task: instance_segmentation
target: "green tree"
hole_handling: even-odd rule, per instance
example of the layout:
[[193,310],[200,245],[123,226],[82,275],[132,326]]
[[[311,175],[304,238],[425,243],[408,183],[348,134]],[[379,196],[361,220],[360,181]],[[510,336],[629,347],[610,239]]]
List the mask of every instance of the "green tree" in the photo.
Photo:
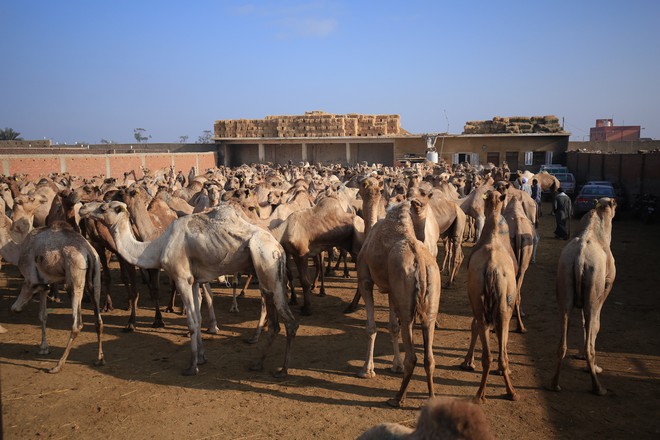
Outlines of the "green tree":
[[151,137],[151,135],[147,135],[145,129],[143,128],[135,128],[134,131],[134,137],[136,141],[141,143],[144,142],[148,141]]
[[1,130],[0,131],[0,140],[24,140],[20,137],[20,133],[15,131],[11,128],[5,128]]
[[181,135],[183,136],[179,136],[179,142],[182,143],[186,143],[189,137],[190,136],[185,135]]
[[210,130],[204,130],[201,136],[198,137],[197,143],[212,143],[212,131]]
[[101,144],[115,144],[116,142],[112,140],[102,139],[100,141]]

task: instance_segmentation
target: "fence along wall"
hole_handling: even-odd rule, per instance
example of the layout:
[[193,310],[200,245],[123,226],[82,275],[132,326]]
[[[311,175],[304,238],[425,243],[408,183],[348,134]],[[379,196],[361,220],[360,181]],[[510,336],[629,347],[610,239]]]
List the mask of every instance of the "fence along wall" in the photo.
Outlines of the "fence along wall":
[[145,153],[123,154],[61,154],[57,155],[49,154],[9,154],[0,156],[2,175],[12,175],[18,173],[26,174],[31,178],[35,178],[53,173],[68,173],[87,178],[103,175],[107,177],[122,177],[124,172],[135,170],[140,177],[140,166],[153,170],[168,167],[173,165],[177,171],[181,170],[187,173],[194,165],[200,173],[217,165],[217,152],[201,152],[199,153]]
[[607,154],[567,152],[567,165],[576,178],[578,184],[583,184],[590,180],[607,180],[615,182],[619,182],[623,185],[629,196],[640,193],[647,193],[660,196],[660,153],[638,154]]

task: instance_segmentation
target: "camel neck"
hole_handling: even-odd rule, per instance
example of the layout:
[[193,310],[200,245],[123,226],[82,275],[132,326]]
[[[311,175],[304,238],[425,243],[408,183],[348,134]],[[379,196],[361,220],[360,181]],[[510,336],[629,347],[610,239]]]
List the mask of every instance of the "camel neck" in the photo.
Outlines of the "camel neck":
[[152,222],[149,212],[142,202],[137,200],[132,200],[130,204],[127,205],[132,219],[136,226],[141,237],[144,241],[148,240],[152,240],[160,235],[160,233]]
[[373,226],[377,222],[378,216],[378,209],[380,201],[381,196],[379,194],[378,196],[364,200],[363,209],[364,218],[365,224],[365,238]]
[[11,238],[9,233],[9,229],[11,226],[11,221],[5,215],[5,220],[6,220],[2,226],[0,226],[0,256],[8,262],[15,265],[18,265],[20,254],[20,245],[14,242]]
[[129,219],[127,214],[120,217],[118,222],[109,228],[115,241],[119,254],[129,263],[145,269],[157,269],[161,267],[160,259],[162,249],[164,242],[164,234],[160,237],[154,240],[141,242],[134,238]]

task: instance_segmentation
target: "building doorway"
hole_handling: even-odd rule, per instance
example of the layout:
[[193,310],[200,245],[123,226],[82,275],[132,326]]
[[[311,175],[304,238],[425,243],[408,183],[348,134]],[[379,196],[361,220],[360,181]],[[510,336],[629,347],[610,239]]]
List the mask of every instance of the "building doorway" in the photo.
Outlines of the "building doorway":
[[501,166],[500,165],[500,153],[498,152],[488,152],[487,155],[487,163],[491,163],[497,167]]
[[510,170],[515,173],[519,168],[519,153],[517,152],[507,152],[505,153],[506,161]]

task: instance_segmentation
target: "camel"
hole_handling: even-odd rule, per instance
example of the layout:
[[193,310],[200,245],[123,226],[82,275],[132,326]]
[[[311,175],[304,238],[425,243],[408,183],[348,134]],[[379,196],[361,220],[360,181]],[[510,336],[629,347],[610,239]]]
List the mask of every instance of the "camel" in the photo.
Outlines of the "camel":
[[561,336],[558,351],[557,369],[552,381],[551,390],[560,391],[559,376],[562,362],[567,350],[567,335],[570,311],[575,307],[582,309],[584,332],[584,350],[589,371],[591,375],[593,392],[598,395],[605,395],[607,390],[600,383],[596,375],[603,370],[596,364],[595,341],[600,328],[600,316],[602,307],[612,288],[616,275],[615,261],[610,248],[611,242],[612,222],[617,206],[615,199],[603,198],[596,201],[596,206],[582,219],[584,229],[565,246],[559,258],[556,282],[556,293],[561,315]]
[[[333,246],[344,249],[356,255],[362,245],[364,225],[362,219],[343,210],[338,199],[330,195],[320,200],[315,207],[294,212],[281,224],[271,231],[274,237],[279,240],[288,257],[292,258],[296,266],[303,291],[304,302],[301,311],[303,315],[311,315],[311,284],[307,270],[308,258],[315,256],[330,246]],[[298,301],[292,288],[291,303],[294,304]]]
[[509,236],[512,248],[516,259],[517,265],[516,281],[518,294],[516,304],[517,326],[517,331],[521,333],[527,333],[522,320],[521,302],[522,286],[525,274],[531,262],[534,245],[534,238],[536,234],[534,226],[525,214],[520,200],[513,198],[506,207],[503,213],[509,228]]
[[483,370],[481,383],[476,395],[477,403],[485,403],[485,390],[492,360],[490,349],[490,329],[495,327],[499,343],[499,368],[503,375],[508,397],[512,401],[518,398],[511,382],[507,349],[509,326],[513,308],[517,301],[516,274],[517,269],[513,252],[508,237],[508,228],[505,220],[501,215],[502,206],[506,196],[491,189],[484,194],[486,219],[483,232],[468,261],[468,294],[473,314],[470,346],[461,368],[474,371],[473,361],[477,335],[479,335],[482,343],[482,362]]
[[483,230],[485,220],[484,205],[484,199],[483,197],[486,192],[494,188],[489,184],[482,184],[469,193],[467,197],[458,200],[458,204],[466,215],[475,220],[475,235],[474,239],[477,243]]
[[40,315],[42,336],[39,354],[48,354],[50,350],[46,338],[47,302],[47,284],[56,283],[65,283],[71,296],[73,323],[70,336],[63,354],[55,367],[50,369],[49,373],[58,373],[64,366],[75,339],[83,327],[81,304],[84,291],[88,287],[94,311],[96,331],[98,342],[98,355],[95,365],[99,366],[105,363],[102,348],[103,323],[99,306],[101,290],[101,273],[99,257],[89,243],[67,223],[60,222],[50,227],[33,230],[20,245],[20,254],[18,262],[19,269],[24,278],[24,283],[18,297],[10,309],[14,312],[20,312],[38,291],[40,298]]
[[[162,199],[154,199],[149,202],[146,191],[138,186],[133,186],[122,192],[122,197],[132,219],[142,240],[153,240],[160,236],[173,221],[178,218]],[[159,306],[159,278],[160,270],[147,269],[148,283],[150,295],[155,304],[156,322],[163,321]],[[203,286],[203,295],[209,311],[209,319],[210,323],[207,332],[211,334],[216,334],[220,331],[217,326],[217,320],[215,315],[209,286]],[[136,312],[138,297],[128,299],[131,303],[131,314],[128,327],[135,329]],[[173,289],[172,297],[176,294]]]
[[415,429],[404,426],[397,423],[386,423],[374,426],[359,436],[358,440],[483,440],[490,440],[494,439],[483,411],[479,406],[459,399],[445,398],[431,398],[422,409],[417,421],[417,425]]
[[[390,406],[399,407],[404,403],[407,388],[417,361],[413,345],[413,325],[417,317],[421,323],[424,342],[424,361],[429,396],[434,397],[433,375],[435,367],[435,362],[432,350],[433,338],[440,297],[440,271],[434,258],[426,246],[416,238],[411,201],[406,201],[389,209],[385,218],[375,224],[366,238],[357,259],[357,271],[359,295],[364,299],[367,315],[366,329],[368,336],[367,356],[363,367],[358,375],[363,378],[375,377],[373,356],[377,329],[374,317],[373,288],[375,284],[381,292],[388,293],[390,312],[389,327],[394,354],[392,371],[403,371],[404,375],[400,389],[393,399],[387,400]],[[405,362],[401,362],[398,338],[400,330],[399,324],[404,330],[402,334],[405,353]]]
[[433,196],[430,198],[429,203],[434,214],[442,238],[444,242],[445,253],[442,266],[442,270],[447,272],[448,278],[445,287],[450,287],[453,283],[463,260],[462,244],[466,223],[466,215],[455,201],[446,199],[445,193],[433,188]]
[[212,281],[222,275],[239,272],[257,275],[267,315],[270,336],[264,347],[260,359],[252,365],[252,369],[261,369],[268,350],[280,328],[279,318],[283,319],[287,335],[287,340],[283,366],[276,376],[283,377],[287,376],[292,344],[298,325],[286,303],[285,280],[285,255],[282,246],[267,232],[247,222],[230,206],[220,206],[209,211],[180,218],[173,222],[164,233],[154,240],[141,242],[137,241],[132,234],[128,212],[125,204],[120,201],[82,207],[81,215],[98,219],[109,227],[117,245],[118,250],[130,263],[146,269],[163,268],[174,282],[187,310],[187,321],[191,339],[191,358],[189,367],[183,371],[184,376],[198,374],[197,366],[206,363],[200,329],[201,322],[199,289],[198,284]]

